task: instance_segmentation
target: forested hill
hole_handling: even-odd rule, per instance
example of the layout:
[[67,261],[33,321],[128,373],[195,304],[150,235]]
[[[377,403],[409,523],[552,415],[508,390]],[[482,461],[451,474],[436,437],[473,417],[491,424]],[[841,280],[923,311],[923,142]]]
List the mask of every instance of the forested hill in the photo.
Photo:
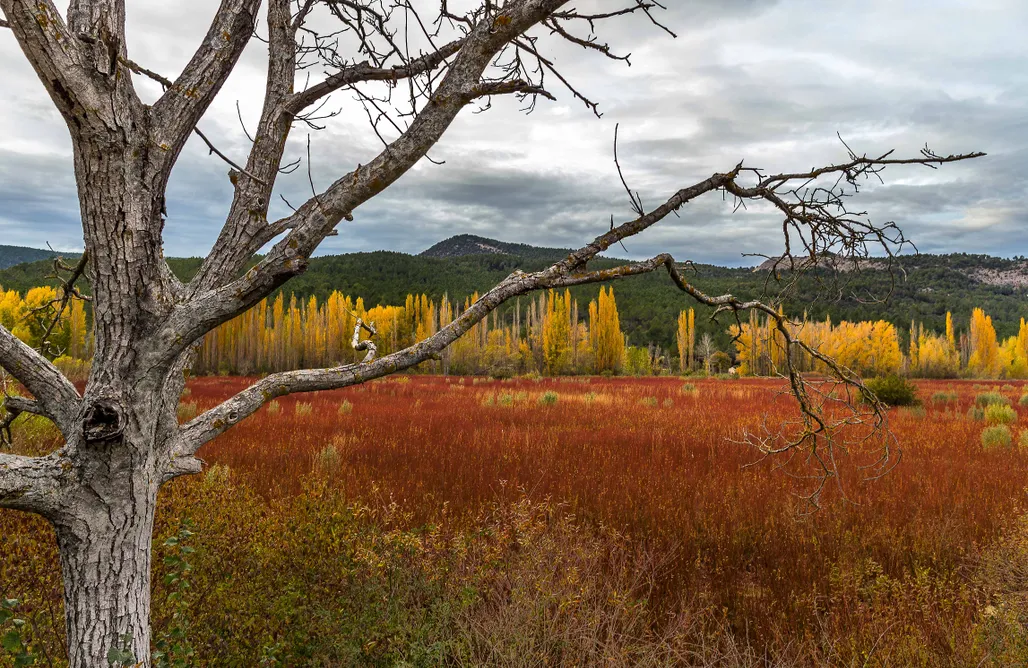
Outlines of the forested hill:
[[[913,319],[937,331],[943,331],[946,310],[952,311],[957,328],[966,328],[972,308],[981,307],[992,317],[1000,337],[1015,335],[1020,317],[1028,317],[1028,261],[1022,258],[1011,260],[978,255],[915,255],[898,259],[891,273],[880,260],[866,263],[860,270],[806,277],[785,309],[795,315],[821,319],[830,314],[833,321],[886,319],[905,331]],[[534,247],[463,235],[440,243],[418,256],[386,251],[314,257],[307,272],[289,282],[284,289],[303,297],[314,295],[321,299],[334,290],[365,299],[365,304],[402,304],[408,293],[423,293],[435,299],[444,294],[460,301],[476,291],[485,291],[515,269],[534,270],[546,266],[567,251]],[[652,343],[673,346],[678,311],[695,305],[672,285],[665,273],[656,273],[615,282],[615,293],[623,327],[633,345]],[[731,292],[741,298],[760,296],[768,273],[750,268],[728,268],[700,264],[688,275],[695,285],[709,294]],[[0,270],[0,286],[21,291],[47,282],[48,262],[37,262]],[[727,347],[729,316],[722,315],[721,324],[708,322],[709,309],[697,308],[697,332],[715,332],[722,347]],[[168,261],[180,278],[189,279],[199,265],[199,259],[172,259]],[[599,285],[571,290],[582,306],[597,295]],[[593,268],[613,266],[617,260],[599,259],[589,265]],[[773,280],[766,286],[770,293],[780,288]],[[888,295],[888,301],[876,301],[870,297]]]
[[54,253],[51,251],[18,246],[0,245],[0,270],[8,268],[19,264],[48,259],[53,257]]
[[453,258],[471,255],[483,255],[498,254],[515,256],[530,261],[537,260],[551,263],[569,254],[572,249],[563,249],[538,247],[525,244],[504,242],[473,235],[464,234],[451,237],[436,244],[419,254],[419,257],[436,258]]

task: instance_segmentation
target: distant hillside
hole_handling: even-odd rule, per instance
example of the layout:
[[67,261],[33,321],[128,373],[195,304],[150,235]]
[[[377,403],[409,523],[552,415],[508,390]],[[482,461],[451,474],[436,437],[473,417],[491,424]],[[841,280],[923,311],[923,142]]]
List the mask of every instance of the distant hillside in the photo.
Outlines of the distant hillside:
[[0,245],[0,269],[5,269],[19,264],[52,258],[54,253],[48,250],[42,250],[31,248],[16,246]]
[[451,237],[436,244],[419,254],[421,257],[440,258],[450,258],[477,255],[502,254],[520,257],[529,260],[549,260],[551,263],[571,252],[571,249],[562,249],[538,247],[525,244],[505,242],[473,235],[464,234]]
[[[899,257],[891,274],[881,259],[864,262],[857,271],[821,272],[805,275],[786,308],[792,315],[821,319],[829,315],[835,320],[888,320],[905,332],[913,319],[937,331],[944,330],[946,310],[952,311],[957,328],[966,328],[972,308],[981,307],[992,316],[1000,336],[1016,335],[1020,317],[1028,317],[1028,262],[1024,258],[1004,259],[980,255],[954,254]],[[475,292],[484,292],[515,270],[540,270],[568,251],[513,244],[467,235],[451,238],[418,255],[382,251],[313,258],[306,273],[289,281],[283,289],[305,299],[312,295],[322,299],[335,290],[364,299],[366,304],[402,304],[408,293],[425,294],[436,300],[444,294],[461,301]],[[665,274],[657,273],[614,282],[622,326],[633,344],[657,343],[673,347],[677,315],[682,308],[696,307],[698,331],[712,333],[722,350],[731,346],[725,331],[732,318],[723,314],[719,323],[709,322],[710,309],[698,307],[674,287]],[[773,279],[765,285],[768,273],[750,268],[728,268],[699,264],[687,275],[695,285],[709,294],[730,292],[743,299],[776,292],[780,287]],[[0,270],[0,286],[21,291],[45,283],[48,262],[36,262]],[[173,271],[185,281],[192,277],[201,262],[194,258],[168,259]],[[599,285],[575,288],[571,291],[583,307],[599,291]],[[593,269],[613,266],[619,261],[601,257],[589,264]],[[872,299],[889,295],[887,302]]]

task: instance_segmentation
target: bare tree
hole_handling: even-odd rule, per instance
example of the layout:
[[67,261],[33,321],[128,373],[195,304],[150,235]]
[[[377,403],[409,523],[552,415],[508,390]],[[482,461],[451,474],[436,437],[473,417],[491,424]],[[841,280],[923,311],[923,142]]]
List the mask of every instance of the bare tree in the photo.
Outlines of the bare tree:
[[[781,211],[787,258],[816,260],[827,251],[861,257],[876,243],[889,253],[905,241],[894,225],[879,226],[845,208],[845,199],[863,178],[876,177],[889,164],[939,165],[982,154],[938,155],[929,151],[907,159],[849,154],[847,161],[801,173],[766,174],[738,163],[674,193],[649,211],[629,189],[635,214],[543,271],[512,273],[432,337],[382,358],[356,328],[354,345],[368,352],[361,364],[273,374],[182,426],[175,414],[192,350],[208,331],[244,312],[306,267],[310,255],[338,224],[420,162],[466,106],[486,107],[495,95],[515,95],[530,109],[553,82],[594,111],[597,106],[559,71],[546,51],[561,39],[604,57],[623,59],[595,35],[606,22],[634,15],[650,19],[660,31],[657,0],[620,0],[601,13],[587,13],[565,7],[565,0],[484,0],[468,12],[454,10],[444,0],[428,15],[427,3],[398,0],[267,0],[260,38],[267,43],[267,83],[261,116],[245,164],[232,164],[196,126],[257,31],[260,0],[222,0],[205,37],[182,72],[171,80],[130,60],[125,44],[125,0],[72,0],[64,17],[50,0],[0,0],[0,27],[9,28],[66,123],[71,136],[95,322],[95,354],[90,377],[82,394],[42,355],[0,327],[0,363],[33,397],[6,397],[6,411],[36,413],[52,420],[64,436],[64,446],[43,458],[0,453],[0,507],[41,514],[55,527],[64,583],[68,651],[72,667],[105,665],[111,647],[125,645],[142,667],[150,665],[151,537],[158,491],[168,480],[202,470],[198,449],[278,396],[357,384],[416,365],[438,354],[507,299],[535,290],[609,281],[663,269],[687,295],[720,311],[761,310],[776,322],[788,346],[798,346],[774,300],[743,302],[730,295],[708,296],[691,285],[668,254],[606,270],[590,270],[587,263],[611,246],[643,231],[699,196],[719,191],[740,203],[759,199]],[[315,129],[333,114],[324,110],[327,96],[343,90],[360,100],[384,146],[372,161],[355,167],[279,220],[267,217],[290,131],[297,123]],[[230,165],[234,196],[217,241],[192,281],[182,284],[162,256],[166,184],[186,140],[195,132]],[[785,373],[802,410],[796,429],[757,442],[764,453],[805,449],[831,473],[832,419],[791,366]],[[166,91],[150,105],[142,102],[134,85],[135,75],[159,81]],[[298,88],[299,73],[315,66],[326,75]],[[859,379],[831,364],[839,379],[859,389]],[[255,252],[278,239],[256,266],[245,269]]]
[[712,335],[704,332],[697,347],[697,352],[704,359],[705,372],[709,375],[711,371],[711,356],[719,350],[714,342]]

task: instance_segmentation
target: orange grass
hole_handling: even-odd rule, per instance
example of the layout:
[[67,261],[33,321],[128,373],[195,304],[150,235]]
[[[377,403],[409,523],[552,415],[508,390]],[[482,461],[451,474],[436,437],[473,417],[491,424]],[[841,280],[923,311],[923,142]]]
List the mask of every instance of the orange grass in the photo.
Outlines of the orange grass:
[[[683,393],[680,379],[558,379],[508,382],[417,376],[390,379],[355,388],[279,400],[279,414],[261,413],[205,448],[203,457],[241,472],[266,495],[295,493],[321,450],[331,445],[340,458],[331,478],[354,498],[380,500],[387,496],[414,513],[417,522],[438,521],[443,513],[471,516],[484,502],[519,494],[566,503],[581,520],[607,525],[675,552],[665,574],[664,592],[710,598],[741,626],[813,628],[817,606],[839,592],[839,569],[878,569],[892,579],[916,578],[919,572],[956,573],[976,551],[1022,512],[1022,499],[1028,480],[1028,455],[983,452],[978,441],[983,424],[965,418],[976,392],[969,381],[919,382],[921,395],[927,399],[924,416],[904,409],[892,410],[891,425],[904,451],[900,464],[885,479],[863,483],[851,476],[847,502],[838,500],[806,518],[801,484],[766,465],[742,469],[756,458],[751,448],[729,442],[765,414],[776,420],[795,415],[795,405],[778,394],[782,383],[768,380],[698,381],[696,393]],[[249,383],[245,378],[223,378],[193,382],[191,399],[203,410]],[[937,407],[929,399],[934,392],[953,388],[960,400]],[[540,405],[539,399],[547,390],[559,394],[555,405]],[[295,402],[311,403],[313,411],[305,416],[296,414]],[[353,404],[349,413],[338,409],[345,400]],[[1022,386],[1006,393],[1016,401]]]
[[[987,390],[968,381],[918,381],[924,410],[892,409],[890,423],[902,449],[902,461],[889,475],[871,483],[851,474],[846,481],[847,500],[831,492],[822,511],[805,515],[804,487],[767,462],[749,468],[755,451],[731,441],[766,415],[773,422],[796,416],[795,404],[780,395],[781,382],[757,379],[692,381],[694,393],[678,378],[484,381],[480,379],[416,376],[391,378],[344,390],[282,398],[204,448],[201,454],[208,463],[230,466],[234,476],[271,503],[303,494],[311,474],[355,500],[380,508],[393,501],[408,513],[408,526],[470,527],[490,503],[524,498],[561,503],[583,524],[616,531],[660,561],[652,604],[669,611],[693,604],[718,612],[734,632],[756,647],[775,652],[815,643],[821,660],[877,654],[927,657],[925,665],[956,663],[985,655],[974,647],[976,628],[990,593],[974,576],[980,557],[1024,513],[1024,491],[1028,483],[1028,454],[1017,451],[1017,438],[1028,417],[1017,401],[1025,387],[1019,382],[1005,390],[1018,413],[1012,451],[983,452],[978,436],[985,425],[966,416],[977,392]],[[192,381],[186,402],[203,411],[252,382],[243,378],[205,378]],[[933,403],[931,397],[939,391],[956,391],[957,401]],[[543,402],[546,392],[557,393],[556,403]]]

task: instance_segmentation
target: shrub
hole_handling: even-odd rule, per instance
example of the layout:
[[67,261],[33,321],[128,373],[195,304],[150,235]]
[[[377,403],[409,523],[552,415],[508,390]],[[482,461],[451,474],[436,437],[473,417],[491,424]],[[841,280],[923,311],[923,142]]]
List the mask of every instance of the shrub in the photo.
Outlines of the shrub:
[[294,409],[295,415],[299,417],[303,416],[307,416],[311,415],[312,411],[312,404],[305,402],[297,402]]
[[1010,449],[1012,442],[1012,435],[1009,427],[1001,424],[988,427],[983,430],[981,434],[981,441],[984,450],[989,451],[1004,449]]
[[985,414],[984,409],[978,406],[973,406],[968,410],[967,417],[968,419],[978,421],[984,420]]
[[1025,407],[1023,406],[1028,406],[1028,393],[1024,393],[1026,394],[1022,394],[1018,402],[1020,406]]
[[280,411],[281,407],[280,403],[276,400],[273,400],[267,405],[267,409],[269,413],[273,415],[277,415]]
[[682,385],[680,392],[683,394],[692,395],[694,396],[698,394],[698,390],[695,384],[687,382]]
[[353,404],[348,400],[344,400],[339,406],[337,412],[340,415],[345,415],[351,413],[353,409]]
[[984,417],[987,422],[991,424],[1008,424],[1017,420],[1017,413],[1011,406],[1004,404],[991,404],[985,407],[984,413]]
[[956,402],[959,398],[959,394],[954,391],[941,391],[933,393],[932,397],[933,403],[943,403]]
[[979,393],[975,398],[975,403],[977,406],[984,407],[995,404],[1010,405],[1011,400],[996,390],[987,392]]
[[553,405],[557,403],[559,396],[556,392],[551,391],[547,391],[540,397],[539,402],[542,405]]
[[640,404],[644,406],[656,408],[658,405],[658,400],[654,397],[645,397],[640,400]]
[[874,378],[865,382],[865,386],[883,403],[889,406],[911,406],[921,404],[916,395],[916,387],[908,381],[896,375]]

